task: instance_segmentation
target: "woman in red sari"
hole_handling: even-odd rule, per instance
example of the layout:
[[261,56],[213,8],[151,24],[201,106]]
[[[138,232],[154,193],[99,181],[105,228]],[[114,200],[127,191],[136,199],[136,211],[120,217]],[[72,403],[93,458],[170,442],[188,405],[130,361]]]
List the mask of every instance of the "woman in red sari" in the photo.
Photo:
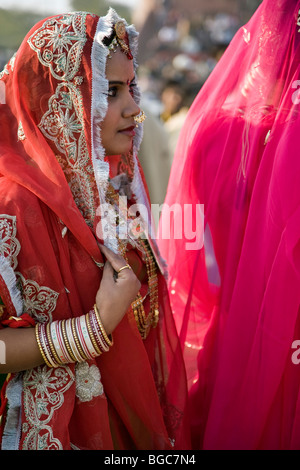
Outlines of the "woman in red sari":
[[137,32],[111,9],[105,17],[79,12],[52,17],[40,22],[30,31],[15,55],[6,66],[0,77],[2,101],[0,108],[1,131],[0,148],[0,294],[2,302],[0,340],[6,356],[0,360],[0,373],[8,373],[1,397],[1,449],[182,449],[190,447],[186,425],[186,377],[159,256],[151,239],[151,228],[148,213],[149,203],[137,154],[142,136],[143,115],[139,107],[139,92],[136,82]]
[[[160,241],[161,252],[169,264],[171,301],[180,333],[188,371],[194,448],[210,449],[300,449],[300,376],[299,355],[300,325],[300,186],[299,132],[300,128],[299,86],[300,82],[300,2],[296,0],[264,0],[248,24],[239,31],[193,104],[182,130],[173,165],[166,201],[168,207],[202,204],[204,215],[203,234],[204,244],[193,250],[186,250],[187,238]],[[161,221],[169,214],[165,211]]]

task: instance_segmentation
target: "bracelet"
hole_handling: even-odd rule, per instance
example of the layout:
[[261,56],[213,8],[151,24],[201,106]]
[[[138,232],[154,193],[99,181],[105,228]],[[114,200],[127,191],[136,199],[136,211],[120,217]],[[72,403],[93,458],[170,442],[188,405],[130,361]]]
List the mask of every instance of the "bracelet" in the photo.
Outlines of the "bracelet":
[[69,357],[63,343],[62,334],[60,330],[60,328],[58,328],[58,321],[53,321],[55,322],[50,323],[50,334],[52,342],[59,359],[59,362],[62,364],[66,362],[71,363],[72,361],[71,357]]
[[102,324],[99,312],[97,308],[96,303],[94,306],[94,310],[97,320],[97,322],[100,328],[102,334],[105,340],[106,344],[110,347],[113,345],[113,341],[111,336],[111,340],[106,333]]
[[76,357],[74,353],[71,348],[67,334],[65,323],[65,320],[63,320],[59,323],[58,327],[61,327],[62,335],[65,347],[67,350],[67,351],[71,358],[71,362],[75,363],[76,361]]
[[109,350],[109,346],[106,343],[102,334],[98,323],[93,310],[88,314],[88,318],[87,320],[91,327],[93,335],[101,347],[102,350],[107,351]]
[[78,333],[80,336],[81,343],[83,347],[85,354],[91,359],[92,359],[98,356],[99,354],[93,345],[89,334],[88,331],[86,323],[86,318],[83,316],[76,318],[75,321],[77,325],[77,329]]
[[100,356],[101,352],[101,344],[98,340],[98,343],[97,340],[94,334],[93,333],[91,322],[90,313],[92,312],[89,312],[86,316],[86,323],[90,338],[94,347],[99,354]]
[[55,321],[55,330],[57,335],[59,346],[61,349],[61,359],[62,363],[70,363],[74,362],[74,360],[69,354],[67,350],[66,345],[63,338],[62,325],[63,321]]
[[85,315],[79,317],[59,320],[46,324],[36,324],[35,329],[36,339],[40,352],[45,363],[48,367],[55,368],[65,364],[88,361],[96,358],[104,352],[108,352],[113,343],[112,336],[107,334],[101,321],[100,315],[95,304],[93,309]]
[[49,362],[47,356],[45,353],[44,349],[42,345],[42,339],[41,330],[42,324],[36,324],[35,329],[36,338],[39,349],[42,357],[44,361],[48,367],[53,367],[52,363]]
[[51,348],[47,346],[47,343],[46,324],[41,324],[39,330],[39,335],[40,343],[45,355],[47,358],[48,363],[50,363],[52,367],[57,367],[57,364],[53,356],[52,355]]
[[66,333],[68,341],[74,357],[75,357],[75,362],[82,362],[86,359],[83,355],[82,357],[77,347],[74,336],[72,331],[71,324],[71,319],[67,319],[69,320],[65,320]]
[[60,360],[58,356],[52,341],[51,335],[49,334],[50,332],[50,323],[49,323],[46,325],[47,337],[49,344],[52,355],[56,364],[61,364]]

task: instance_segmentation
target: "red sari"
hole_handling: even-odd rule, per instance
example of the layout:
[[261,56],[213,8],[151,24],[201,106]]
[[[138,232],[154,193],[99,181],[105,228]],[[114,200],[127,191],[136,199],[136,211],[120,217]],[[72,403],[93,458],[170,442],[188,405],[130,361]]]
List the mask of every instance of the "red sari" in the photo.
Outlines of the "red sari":
[[186,366],[188,371],[194,448],[210,449],[300,449],[300,370],[294,354],[300,335],[299,307],[300,303],[300,204],[299,113],[300,41],[299,0],[264,0],[250,22],[239,31],[192,106],[182,130],[173,165],[166,201],[167,205],[204,204],[204,226],[197,227],[204,237],[204,246],[194,251],[186,250],[186,239],[161,240],[160,248],[169,265],[171,301],[185,351]]
[[[102,275],[103,259],[99,247],[101,230],[98,204],[105,201],[107,186],[112,171],[101,147],[99,125],[106,112],[106,98],[98,99],[105,93],[105,64],[107,52],[101,41],[102,35],[109,35],[114,22],[120,18],[111,10],[105,18],[81,12],[53,17],[39,23],[28,33],[16,55],[1,74],[1,82],[5,88],[5,101],[0,108],[1,131],[0,148],[0,207],[1,243],[0,294],[6,305],[6,316],[28,314],[37,322],[47,322],[87,313],[93,305]],[[114,345],[109,352],[90,362],[51,369],[45,365],[12,376],[6,388],[9,411],[5,416],[2,449],[164,449],[189,447],[189,438],[186,426],[186,377],[163,275],[159,271],[159,322],[144,341],[140,336],[131,308],[113,333]],[[123,158],[123,169],[132,185],[131,205],[146,196],[141,169],[136,158],[139,141],[135,141],[132,155]],[[141,254],[132,246],[127,256],[141,280],[144,290],[147,283]],[[136,50],[137,34],[133,27],[127,27],[131,50]],[[133,174],[129,170],[129,163],[133,161]]]

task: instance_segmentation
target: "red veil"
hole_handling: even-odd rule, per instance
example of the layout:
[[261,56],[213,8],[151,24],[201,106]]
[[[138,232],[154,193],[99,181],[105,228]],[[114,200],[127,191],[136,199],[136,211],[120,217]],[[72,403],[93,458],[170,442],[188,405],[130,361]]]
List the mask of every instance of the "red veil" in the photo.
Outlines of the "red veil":
[[[299,156],[300,104],[299,94],[300,76],[300,25],[298,0],[264,0],[248,24],[240,29],[193,104],[181,132],[169,183],[162,223],[168,218],[171,206],[204,204],[204,246],[196,250],[186,250],[187,238],[160,239],[161,252],[169,264],[171,301],[180,333],[189,377],[194,448],[215,449],[300,449],[300,367],[295,348],[300,337],[299,321],[300,289],[300,160]],[[196,229],[201,232],[202,227],[200,223]]]
[[[37,321],[46,322],[85,314],[92,308],[102,275],[103,259],[98,245],[101,232],[98,204],[105,202],[108,180],[113,177],[114,165],[110,165],[103,152],[99,128],[107,107],[107,82],[105,76],[105,66],[108,50],[102,43],[103,36],[110,36],[113,25],[120,17],[111,9],[106,17],[100,18],[92,14],[77,12],[46,19],[35,26],[26,37],[17,53],[1,73],[2,103],[0,107],[1,134],[0,143],[0,217],[1,235],[0,292],[10,315],[21,315],[24,310]],[[153,449],[188,448],[189,437],[185,427],[186,399],[186,378],[178,340],[168,300],[167,288],[163,275],[159,274],[160,319],[157,328],[152,329],[145,341],[141,338],[132,311],[128,312],[113,334],[114,344],[110,351],[92,362],[50,369],[45,365],[13,376],[7,386],[8,412],[6,417],[2,442],[2,449]],[[141,136],[141,126],[134,144],[132,159],[120,156],[118,166],[132,181],[133,203],[143,200],[147,204],[142,174],[136,156]],[[143,270],[143,260],[133,248],[129,258],[139,275]],[[126,26],[132,53],[136,53],[137,34],[133,27]],[[134,96],[139,100],[138,89]]]

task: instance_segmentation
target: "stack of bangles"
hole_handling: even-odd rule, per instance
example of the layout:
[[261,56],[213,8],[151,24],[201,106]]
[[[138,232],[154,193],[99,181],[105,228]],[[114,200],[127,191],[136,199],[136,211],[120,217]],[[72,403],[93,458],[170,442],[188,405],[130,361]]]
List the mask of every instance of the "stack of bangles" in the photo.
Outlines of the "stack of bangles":
[[105,332],[97,307],[95,304],[93,310],[83,316],[53,322],[45,324],[40,323],[36,325],[35,329],[37,342],[44,361],[49,367],[55,368],[65,364],[85,361],[94,359],[104,352],[107,352],[113,344],[112,337]]

